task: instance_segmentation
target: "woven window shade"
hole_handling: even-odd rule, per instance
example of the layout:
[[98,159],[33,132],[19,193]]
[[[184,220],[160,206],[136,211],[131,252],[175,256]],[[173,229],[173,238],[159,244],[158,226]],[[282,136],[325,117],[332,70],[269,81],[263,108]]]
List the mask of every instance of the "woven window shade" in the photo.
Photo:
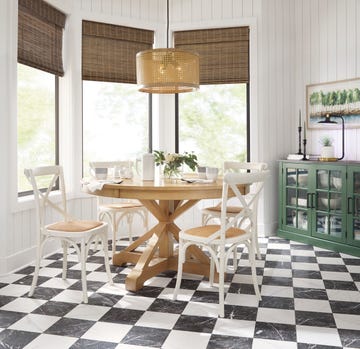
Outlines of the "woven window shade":
[[245,83],[249,82],[249,27],[235,27],[233,28],[226,28],[201,30],[179,31],[174,33],[174,42],[175,48],[199,53],[200,58],[200,84],[216,84]]
[[64,74],[62,58],[62,36],[66,18],[65,14],[59,11],[42,0],[19,0],[18,23],[18,62],[62,77]]
[[82,21],[82,78],[85,80],[106,81],[111,82],[136,83],[136,54],[141,51],[151,49],[154,41],[154,31],[127,27],[101,23],[88,21]]

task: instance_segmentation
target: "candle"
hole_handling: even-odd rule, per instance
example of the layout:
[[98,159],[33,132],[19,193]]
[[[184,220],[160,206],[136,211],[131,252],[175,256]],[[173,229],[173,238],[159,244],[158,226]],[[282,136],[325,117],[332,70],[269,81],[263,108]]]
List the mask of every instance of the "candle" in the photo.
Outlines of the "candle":
[[299,108],[299,127],[301,127],[301,111]]
[[305,140],[306,138],[306,125],[304,120],[304,133],[303,134]]

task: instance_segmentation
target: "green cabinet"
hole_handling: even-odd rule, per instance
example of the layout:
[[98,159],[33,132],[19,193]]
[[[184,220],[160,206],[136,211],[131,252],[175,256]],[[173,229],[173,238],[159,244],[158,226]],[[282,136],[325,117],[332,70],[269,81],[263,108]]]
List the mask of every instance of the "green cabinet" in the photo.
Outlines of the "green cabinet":
[[340,162],[296,161],[280,160],[279,191],[279,227],[278,232],[279,236],[322,247],[355,255],[360,256],[360,163]]

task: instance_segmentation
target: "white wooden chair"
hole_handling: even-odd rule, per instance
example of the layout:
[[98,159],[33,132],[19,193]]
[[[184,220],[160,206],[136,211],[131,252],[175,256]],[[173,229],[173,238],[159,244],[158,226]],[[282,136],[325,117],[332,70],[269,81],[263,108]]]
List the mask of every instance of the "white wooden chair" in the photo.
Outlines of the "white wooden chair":
[[[183,264],[186,257],[186,251],[188,247],[194,244],[208,250],[211,256],[210,271],[210,284],[213,285],[214,275],[214,265],[219,273],[219,313],[220,317],[224,317],[224,276],[226,269],[227,261],[232,252],[240,244],[245,244],[249,252],[249,261],[251,268],[254,287],[258,299],[261,299],[257,281],[254,250],[255,236],[253,227],[255,218],[254,211],[251,206],[256,205],[265,180],[269,173],[269,170],[256,173],[229,173],[225,174],[223,182],[222,197],[220,217],[221,225],[206,225],[179,232],[179,244],[178,271],[176,284],[173,298],[176,299],[179,291],[182,277]],[[242,210],[234,216],[234,219],[227,219],[227,211],[228,193],[229,189],[233,191],[242,208]],[[245,196],[241,194],[237,186],[243,184],[253,185],[253,196],[251,204],[246,200]],[[241,229],[236,225],[241,221]]]
[[[146,231],[148,230],[148,211],[138,200],[120,199],[110,203],[105,201],[107,200],[97,195],[97,214],[99,220],[103,221],[107,219],[110,223],[112,234],[112,254],[115,254],[116,250],[116,244],[119,225],[122,220],[126,221],[129,231],[129,236],[130,244],[133,240],[132,234],[133,232],[133,221],[135,216],[141,217],[140,218]],[[121,171],[124,170],[130,174],[133,165],[133,161],[105,161],[103,162],[90,162],[90,167],[94,168],[98,167],[107,168],[109,173],[113,170],[113,175],[117,176],[121,176]],[[120,173],[114,173],[119,171]]]
[[[229,161],[225,161],[223,167],[224,173],[250,173],[263,171],[268,169],[267,163],[257,162],[249,162]],[[216,220],[217,222],[220,220],[221,212],[221,201],[215,206],[207,207],[202,209],[202,225],[206,225],[212,220]],[[251,206],[254,216],[254,227],[253,225],[255,240],[255,247],[258,259],[261,259],[261,255],[258,243],[257,218],[257,201]],[[232,219],[242,210],[241,206],[232,205],[228,205],[226,215],[228,219]],[[250,186],[250,191],[245,197],[246,201],[249,202],[251,201],[253,196],[252,192],[252,188]],[[234,261],[233,259],[234,268],[236,268],[236,256],[234,253]]]
[[[63,250],[63,267],[62,278],[66,280],[67,268],[67,252],[69,245],[74,248],[81,264],[81,277],[84,303],[88,302],[86,275],[86,261],[91,243],[96,239],[100,239],[102,241],[104,256],[104,261],[109,283],[113,284],[112,276],[110,272],[108,251],[107,244],[107,223],[97,221],[85,220],[75,220],[68,215],[63,170],[61,166],[46,166],[23,170],[25,175],[33,187],[37,220],[37,252],[35,264],[35,270],[29,294],[30,298],[33,294],[37,283],[40,267],[40,263],[43,253],[43,249],[46,242],[51,239],[60,239]],[[50,224],[45,224],[47,208],[49,207],[60,214],[63,220]],[[52,192],[57,182],[59,186],[60,198]],[[47,189],[43,190],[44,186]]]

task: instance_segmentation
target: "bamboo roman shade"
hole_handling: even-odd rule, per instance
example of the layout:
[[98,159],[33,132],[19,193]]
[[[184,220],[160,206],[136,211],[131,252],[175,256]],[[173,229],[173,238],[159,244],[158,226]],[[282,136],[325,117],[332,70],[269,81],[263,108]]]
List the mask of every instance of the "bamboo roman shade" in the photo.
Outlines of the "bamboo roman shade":
[[62,77],[64,74],[62,58],[62,36],[66,18],[65,14],[56,9],[42,0],[18,0],[18,62]]
[[154,31],[88,21],[82,21],[82,78],[85,80],[106,81],[111,82],[136,83],[136,55],[138,52],[152,48],[154,39]]
[[174,44],[176,49],[181,49],[196,52],[200,55],[200,84],[216,84],[245,83],[249,82],[249,27],[234,27],[232,28],[224,28],[199,30],[179,31],[174,33]]

